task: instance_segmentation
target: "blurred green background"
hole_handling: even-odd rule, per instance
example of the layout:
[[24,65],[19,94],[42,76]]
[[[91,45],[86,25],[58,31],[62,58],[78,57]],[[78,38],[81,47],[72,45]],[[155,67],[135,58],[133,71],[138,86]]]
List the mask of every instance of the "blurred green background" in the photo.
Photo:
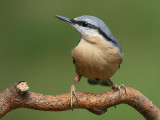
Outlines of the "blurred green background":
[[[100,1],[86,0],[77,1],[73,0],[0,0],[0,91],[4,90],[20,80],[24,80],[28,82],[31,91],[53,95],[69,92],[70,87],[73,83],[73,79],[75,71],[74,66],[72,62],[71,51],[80,39],[79,35],[73,28],[54,17],[55,14],[62,15],[68,17],[75,17],[87,14],[99,17],[108,25],[114,36],[118,39],[121,44],[124,56],[124,60],[119,71],[111,79],[118,84],[124,84],[140,91],[149,98],[151,99],[154,104],[160,107],[160,101],[159,103],[160,96],[158,92],[160,89],[160,73],[159,75],[160,59],[160,1],[156,0],[148,1],[150,0],[136,0],[132,1],[126,0],[98,0]],[[106,119],[110,120],[125,119],[135,120],[136,119],[140,120],[145,119],[133,108],[124,104],[120,104],[116,109],[113,107],[108,109],[108,112],[100,116],[95,115],[85,110],[77,109],[72,112],[71,110],[62,112],[53,112],[37,111],[23,108],[12,111],[2,118],[4,120],[26,120],[30,119],[49,120],[53,119],[56,120],[83,120],[81,119],[90,120],[102,120]],[[87,84],[87,80],[84,77],[76,86],[76,91],[81,91],[95,93],[103,92],[111,89],[100,86],[92,86]]]

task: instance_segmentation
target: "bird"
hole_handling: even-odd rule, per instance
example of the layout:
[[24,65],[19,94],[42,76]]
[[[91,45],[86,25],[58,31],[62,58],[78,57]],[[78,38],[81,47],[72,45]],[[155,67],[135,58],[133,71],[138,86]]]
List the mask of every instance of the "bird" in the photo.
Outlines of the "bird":
[[73,99],[72,95],[74,95],[77,101],[78,101],[77,95],[75,91],[75,84],[80,81],[81,77],[89,78],[88,79],[88,83],[93,85],[97,85],[97,84],[105,86],[110,86],[115,90],[119,90],[121,97],[121,89],[125,89],[126,92],[125,86],[123,84],[119,85],[114,84],[110,79],[120,67],[121,62],[122,63],[123,59],[123,55],[122,51],[121,46],[117,39],[113,36],[111,32],[105,23],[100,19],[94,16],[86,15],[81,16],[73,18],[70,18],[58,15],[55,15],[57,18],[67,23],[77,30],[79,33],[81,38],[76,46],[72,51],[72,54],[73,62],[75,66],[75,71],[74,82],[70,89],[69,94],[69,101],[72,109],[73,100],[71,99]]

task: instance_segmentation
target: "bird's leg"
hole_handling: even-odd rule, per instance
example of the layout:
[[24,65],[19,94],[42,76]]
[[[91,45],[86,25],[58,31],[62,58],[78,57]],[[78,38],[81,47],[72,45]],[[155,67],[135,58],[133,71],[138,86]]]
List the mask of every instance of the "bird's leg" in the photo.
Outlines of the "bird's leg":
[[112,89],[117,90],[119,90],[120,97],[122,97],[122,93],[121,89],[124,89],[126,94],[126,86],[125,88],[124,84],[118,85],[114,84],[109,78],[108,80],[112,87]]
[[75,83],[80,81],[80,77],[81,78],[79,74],[77,72],[74,77],[74,82],[72,86],[71,87],[69,94],[69,102],[71,106],[72,111],[73,110],[72,103],[73,103],[73,99],[72,95],[74,95],[76,99],[77,103],[78,101],[77,96],[75,90]]

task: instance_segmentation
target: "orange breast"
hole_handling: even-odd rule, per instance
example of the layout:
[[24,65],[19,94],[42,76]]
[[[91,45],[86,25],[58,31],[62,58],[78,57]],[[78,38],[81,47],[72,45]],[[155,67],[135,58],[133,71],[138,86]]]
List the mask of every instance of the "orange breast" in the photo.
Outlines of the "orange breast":
[[[101,40],[97,40],[97,42],[92,43],[86,40],[82,39],[81,40],[78,45],[74,48],[72,52],[72,56],[75,61],[76,72],[81,75],[88,78],[93,79],[97,78],[102,80],[106,80],[110,78],[117,70],[122,60],[122,56],[118,48],[111,45],[110,44],[109,42]],[[94,40],[96,41],[95,38]]]

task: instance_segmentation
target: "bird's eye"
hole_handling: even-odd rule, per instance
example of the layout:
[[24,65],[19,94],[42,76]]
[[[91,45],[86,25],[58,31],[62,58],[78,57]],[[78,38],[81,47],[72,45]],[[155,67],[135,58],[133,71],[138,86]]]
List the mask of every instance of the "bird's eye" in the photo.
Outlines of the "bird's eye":
[[83,27],[87,27],[88,25],[88,23],[84,22],[82,23]]

